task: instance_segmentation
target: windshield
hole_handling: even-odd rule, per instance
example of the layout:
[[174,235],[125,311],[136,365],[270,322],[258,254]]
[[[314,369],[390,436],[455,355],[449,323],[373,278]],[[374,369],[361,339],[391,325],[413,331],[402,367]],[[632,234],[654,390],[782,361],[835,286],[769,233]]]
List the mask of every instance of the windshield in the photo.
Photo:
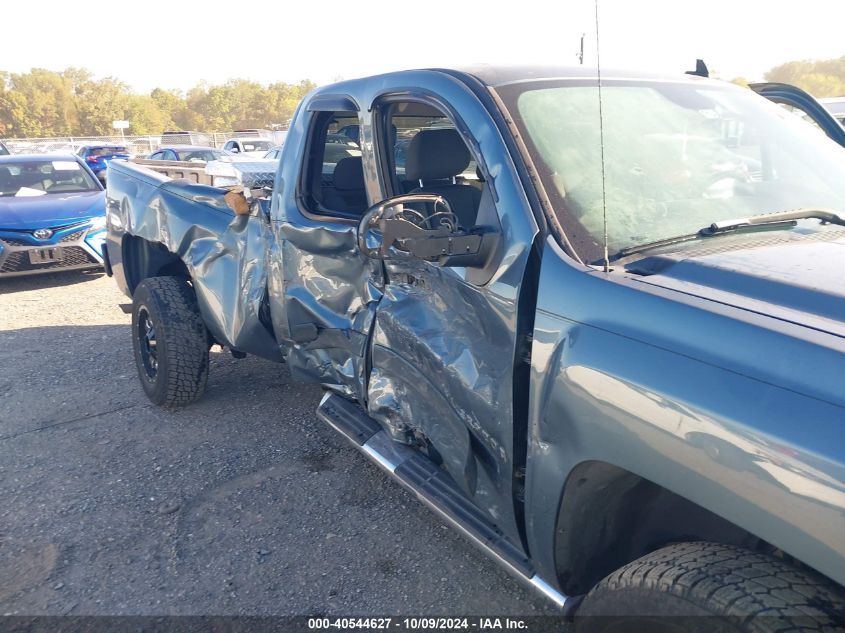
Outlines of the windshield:
[[17,162],[0,162],[0,196],[7,197],[43,196],[48,194],[99,191],[100,188],[93,178],[74,160],[34,161],[28,160]]
[[[748,90],[726,85],[662,82],[607,81],[602,84],[602,103],[608,244],[611,257],[620,250],[697,231],[713,222],[802,207],[825,208],[845,212],[845,150],[788,112]],[[557,81],[513,84],[499,89],[525,140],[557,218],[575,250],[586,261],[596,263],[603,257],[602,143],[600,137],[598,90],[594,83]]]
[[218,150],[183,150],[179,151],[176,151],[178,161],[208,162],[211,161],[218,160],[227,155]]

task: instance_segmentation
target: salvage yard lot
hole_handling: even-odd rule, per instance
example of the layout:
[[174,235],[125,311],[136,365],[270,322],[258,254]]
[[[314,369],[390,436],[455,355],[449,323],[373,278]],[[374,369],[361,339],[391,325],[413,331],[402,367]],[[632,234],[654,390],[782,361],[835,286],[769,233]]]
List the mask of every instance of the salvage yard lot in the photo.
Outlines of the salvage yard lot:
[[30,278],[0,279],[0,502],[0,614],[445,614],[538,614],[548,612],[547,604],[524,590],[314,417],[321,392],[317,387],[292,382],[285,367],[254,358],[236,360],[214,347],[207,393],[197,405],[170,414],[150,404],[141,390],[132,361],[128,318],[116,305],[127,300],[111,280],[97,273],[68,273]]

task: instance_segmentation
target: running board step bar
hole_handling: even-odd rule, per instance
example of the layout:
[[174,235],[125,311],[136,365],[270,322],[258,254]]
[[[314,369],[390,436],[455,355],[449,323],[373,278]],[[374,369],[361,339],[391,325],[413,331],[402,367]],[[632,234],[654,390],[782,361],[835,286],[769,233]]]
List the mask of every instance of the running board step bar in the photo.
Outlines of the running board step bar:
[[468,538],[526,586],[543,594],[567,614],[576,606],[577,600],[564,595],[537,575],[531,563],[520,551],[455,484],[447,473],[421,453],[392,439],[386,431],[356,404],[332,392],[326,392],[317,410],[318,417],[342,434],[362,452],[444,519]]

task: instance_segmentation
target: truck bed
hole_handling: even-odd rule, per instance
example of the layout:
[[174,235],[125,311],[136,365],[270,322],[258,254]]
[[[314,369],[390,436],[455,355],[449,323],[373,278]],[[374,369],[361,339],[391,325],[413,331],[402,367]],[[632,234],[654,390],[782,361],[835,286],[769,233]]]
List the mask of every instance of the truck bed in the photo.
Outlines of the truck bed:
[[[108,257],[119,288],[130,297],[140,280],[135,277],[180,274],[192,280],[202,314],[210,333],[216,342],[231,349],[255,354],[280,362],[281,357],[266,314],[267,288],[267,259],[272,240],[269,224],[269,201],[264,190],[257,190],[264,198],[251,197],[245,213],[236,213],[234,208],[245,196],[234,187],[216,187],[176,176],[189,170],[200,178],[198,166],[187,167],[183,164],[165,164],[161,161],[112,161],[107,182],[107,205],[109,222]],[[136,273],[126,275],[123,261],[131,258]]]
[[170,179],[184,179],[194,183],[208,185],[213,185],[213,176],[206,174],[206,167],[207,163],[203,162],[189,161],[172,161],[154,160],[142,158],[135,158],[128,162],[139,165],[163,175]]

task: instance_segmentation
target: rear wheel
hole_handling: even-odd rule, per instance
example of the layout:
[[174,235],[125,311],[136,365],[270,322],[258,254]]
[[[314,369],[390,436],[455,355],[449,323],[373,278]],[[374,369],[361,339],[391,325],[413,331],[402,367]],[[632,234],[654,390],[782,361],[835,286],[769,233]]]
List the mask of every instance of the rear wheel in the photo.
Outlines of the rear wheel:
[[209,336],[199,312],[194,290],[185,280],[174,277],[156,277],[143,280],[134,291],[132,315],[133,348],[137,370],[143,389],[152,402],[163,407],[180,407],[194,402],[202,395],[207,381],[209,361]]
[[610,574],[588,593],[578,611],[576,625],[577,633],[614,633],[626,631],[693,632],[779,633],[788,631],[831,632],[845,630],[845,601],[840,589],[824,578],[774,557],[733,546],[702,542],[691,542],[671,545],[651,553]]

